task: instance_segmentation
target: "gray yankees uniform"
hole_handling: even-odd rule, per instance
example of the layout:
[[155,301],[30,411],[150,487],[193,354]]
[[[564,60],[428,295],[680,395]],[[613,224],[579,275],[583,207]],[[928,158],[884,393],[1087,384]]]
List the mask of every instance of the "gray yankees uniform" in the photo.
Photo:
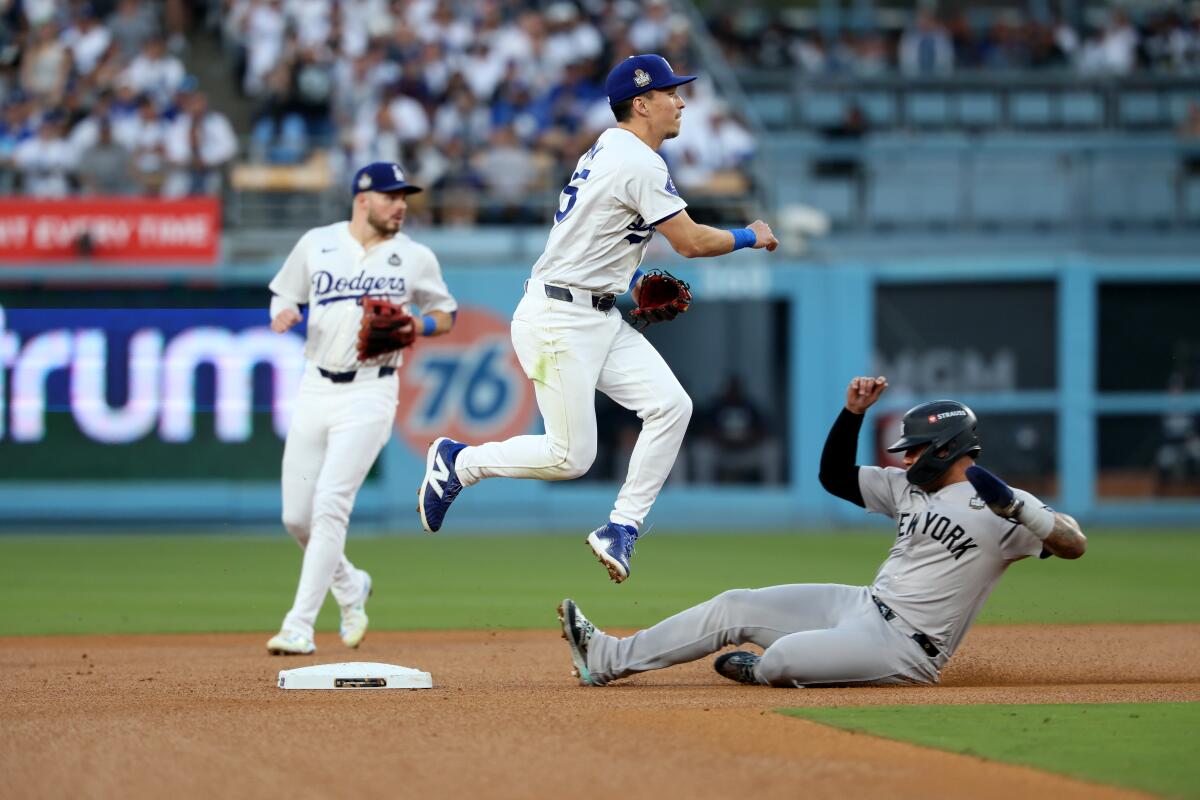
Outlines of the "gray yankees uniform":
[[[800,584],[728,591],[624,639],[595,632],[587,648],[587,666],[596,682],[603,683],[635,673],[696,660],[731,644],[750,642],[766,648],[756,672],[760,682],[782,686],[838,683],[933,684],[1002,574],[1011,563],[1040,553],[1043,544],[1029,529],[995,515],[980,501],[969,481],[956,482],[929,494],[908,482],[903,469],[860,466],[857,478],[867,509],[896,519],[897,538],[871,586]],[[1028,503],[1043,504],[1030,494],[1014,488],[1016,495]]]

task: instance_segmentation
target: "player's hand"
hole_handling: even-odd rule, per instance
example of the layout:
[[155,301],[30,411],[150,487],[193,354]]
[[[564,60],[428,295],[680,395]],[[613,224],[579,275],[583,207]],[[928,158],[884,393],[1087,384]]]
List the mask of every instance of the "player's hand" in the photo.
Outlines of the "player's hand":
[[845,408],[853,413],[861,415],[877,401],[888,385],[885,377],[881,376],[877,377],[861,376],[852,379],[847,390]]
[[769,225],[761,220],[756,220],[747,227],[756,234],[756,242],[753,246],[753,249],[766,249],[771,252],[775,251],[779,244]]
[[277,333],[284,333],[301,321],[302,317],[297,311],[290,309],[285,309],[278,314],[271,322],[271,330]]

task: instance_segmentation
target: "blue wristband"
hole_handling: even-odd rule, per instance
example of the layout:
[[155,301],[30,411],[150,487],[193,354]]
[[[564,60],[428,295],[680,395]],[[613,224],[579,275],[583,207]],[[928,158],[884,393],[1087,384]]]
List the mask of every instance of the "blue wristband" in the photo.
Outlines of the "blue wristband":
[[427,337],[433,335],[437,327],[437,321],[430,315],[423,315],[422,320],[423,324],[422,335]]
[[644,276],[644,272],[640,268],[635,271],[632,277],[629,284],[628,289],[631,293],[640,278]]
[[733,236],[733,251],[748,247],[753,247],[757,242],[757,236],[750,228],[742,228],[740,229],[734,229],[730,231]]

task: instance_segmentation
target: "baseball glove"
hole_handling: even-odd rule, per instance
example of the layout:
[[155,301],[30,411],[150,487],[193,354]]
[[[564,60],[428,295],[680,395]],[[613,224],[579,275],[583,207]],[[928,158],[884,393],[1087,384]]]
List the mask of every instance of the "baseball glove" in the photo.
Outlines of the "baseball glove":
[[642,329],[654,323],[674,320],[679,314],[687,311],[692,299],[689,284],[660,269],[652,269],[642,277],[638,298],[638,306],[629,313],[636,328],[640,324]]
[[393,303],[381,298],[364,297],[361,301],[363,312],[357,343],[358,359],[365,361],[383,354],[409,347],[414,343],[416,336],[415,320],[408,312],[404,305]]

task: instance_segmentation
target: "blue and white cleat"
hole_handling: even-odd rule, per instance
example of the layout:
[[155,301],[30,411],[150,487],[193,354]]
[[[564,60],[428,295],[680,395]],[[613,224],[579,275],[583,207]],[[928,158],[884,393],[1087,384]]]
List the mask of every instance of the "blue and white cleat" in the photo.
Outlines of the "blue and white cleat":
[[440,437],[432,442],[427,453],[427,468],[418,493],[418,511],[424,529],[428,532],[436,532],[441,528],[448,508],[463,488],[456,474],[455,463],[458,454],[466,445],[446,437]]
[[638,537],[638,531],[631,526],[610,522],[606,526],[593,531],[586,540],[599,561],[605,566],[612,580],[617,583],[623,582],[630,574],[630,559],[633,553],[634,544]]
[[593,678],[588,668],[587,659],[588,646],[593,635],[601,632],[582,613],[570,598],[563,600],[558,609],[558,617],[563,630],[563,638],[568,642],[574,666],[571,674],[579,679],[581,686],[599,686],[603,683]]

